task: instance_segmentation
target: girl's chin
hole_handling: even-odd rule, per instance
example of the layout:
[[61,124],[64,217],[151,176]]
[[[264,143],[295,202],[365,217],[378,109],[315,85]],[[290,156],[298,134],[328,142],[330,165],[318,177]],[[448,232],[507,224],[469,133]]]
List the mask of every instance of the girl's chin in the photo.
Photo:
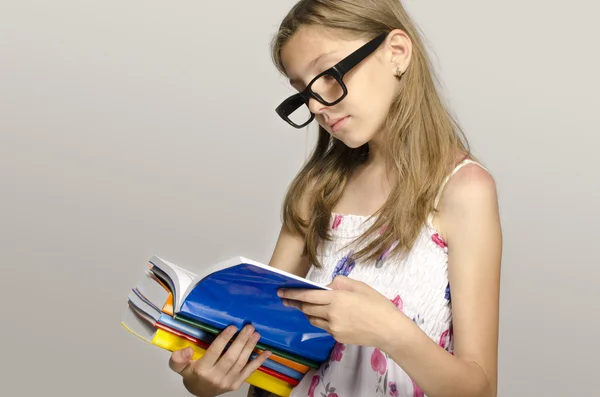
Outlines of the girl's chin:
[[336,136],[334,135],[335,138],[341,141],[348,147],[354,149],[358,148],[364,145],[364,144],[368,143],[368,140],[365,140],[364,137],[354,137],[350,135],[352,134],[341,134],[341,136]]

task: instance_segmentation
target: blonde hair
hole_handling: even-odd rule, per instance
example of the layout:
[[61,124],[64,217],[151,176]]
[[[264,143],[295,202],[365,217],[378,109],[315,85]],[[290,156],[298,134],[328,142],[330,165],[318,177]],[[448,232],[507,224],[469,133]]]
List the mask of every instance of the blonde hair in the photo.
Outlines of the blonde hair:
[[[438,189],[450,168],[455,164],[457,153],[461,152],[468,156],[468,143],[458,124],[446,109],[436,87],[437,80],[416,27],[399,0],[301,0],[288,12],[272,42],[272,59],[282,74],[287,75],[280,56],[282,48],[300,27],[313,25],[350,34],[358,38],[370,39],[382,33],[400,29],[406,32],[412,43],[411,63],[403,76],[403,87],[392,103],[385,123],[386,147],[394,171],[395,182],[386,202],[378,212],[374,223],[359,240],[370,240],[354,257],[375,260],[396,243],[390,254],[406,253],[413,245],[429,213],[435,212],[434,202]],[[368,144],[356,149],[349,148],[320,127],[318,139],[311,156],[291,184],[284,200],[282,212],[284,227],[306,238],[305,254],[313,265],[320,267],[317,255],[319,242],[330,239],[332,210],[339,200],[350,174],[368,156]],[[306,205],[310,211],[306,215]],[[385,227],[385,233],[379,232]]]

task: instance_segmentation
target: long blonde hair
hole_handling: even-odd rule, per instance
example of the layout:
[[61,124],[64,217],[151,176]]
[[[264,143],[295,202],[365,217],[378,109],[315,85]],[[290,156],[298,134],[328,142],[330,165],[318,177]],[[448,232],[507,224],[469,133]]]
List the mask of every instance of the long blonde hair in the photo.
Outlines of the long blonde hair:
[[[437,80],[416,26],[398,0],[301,0],[288,12],[272,42],[272,55],[274,63],[282,74],[287,75],[281,60],[281,49],[300,27],[314,25],[350,34],[367,40],[381,33],[399,29],[405,31],[412,43],[412,55],[410,64],[403,77],[404,81],[401,91],[393,101],[385,125],[386,145],[396,181],[386,202],[378,212],[374,223],[360,239],[370,241],[354,257],[375,260],[394,244],[391,254],[406,253],[413,245],[429,213],[435,212],[434,203],[439,187],[456,160],[457,153],[469,154],[468,143],[458,124],[445,107],[436,87]],[[291,184],[285,198],[282,211],[284,226],[306,238],[305,253],[312,264],[320,268],[317,256],[319,242],[330,239],[332,210],[339,200],[351,173],[368,155],[368,144],[356,149],[349,148],[320,127],[318,139],[311,156]],[[308,218],[302,216],[306,195],[308,195]],[[384,227],[386,233],[379,233]]]

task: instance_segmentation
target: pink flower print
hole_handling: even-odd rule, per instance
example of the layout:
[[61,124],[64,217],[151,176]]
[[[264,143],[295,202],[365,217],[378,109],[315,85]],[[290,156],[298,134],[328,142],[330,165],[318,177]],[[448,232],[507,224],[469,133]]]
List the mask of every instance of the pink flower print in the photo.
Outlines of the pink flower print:
[[414,381],[412,381],[413,387],[413,397],[424,397],[424,393]]
[[336,393],[329,393],[327,397],[338,397],[338,394]]
[[343,343],[338,342],[334,345],[331,356],[331,361],[341,361],[342,357],[343,357],[343,353],[346,347]]
[[392,301],[392,302],[401,312],[403,309],[403,302],[400,296],[398,295],[396,295],[396,296]]
[[439,345],[446,350],[449,351],[453,335],[453,330],[451,326],[449,329],[443,332],[440,338],[440,340]]
[[387,362],[385,357],[384,355],[379,349],[375,348],[372,354],[371,359],[371,363],[372,369],[376,372],[380,373],[382,375],[386,373],[387,366]]
[[311,385],[310,385],[308,393],[308,397],[314,397],[314,393],[317,386],[319,382],[319,377],[318,375],[314,375],[312,379]]
[[334,217],[333,223],[331,228],[334,230],[341,224],[343,217],[343,215],[339,215],[339,214]]
[[399,395],[396,384],[395,382],[389,382],[388,386],[389,388],[389,392],[390,396],[394,397],[398,397]]
[[440,237],[438,233],[434,233],[436,234],[433,234],[432,239],[437,245],[443,249],[447,248],[447,245],[445,241]]
[[445,330],[441,335],[439,345],[444,348],[446,347],[446,343],[448,338],[449,332],[449,330]]

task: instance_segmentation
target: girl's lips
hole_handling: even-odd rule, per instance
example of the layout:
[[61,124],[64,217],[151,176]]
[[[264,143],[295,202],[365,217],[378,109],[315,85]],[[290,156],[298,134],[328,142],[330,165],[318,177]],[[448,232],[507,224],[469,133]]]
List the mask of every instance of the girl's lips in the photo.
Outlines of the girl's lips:
[[346,116],[334,122],[331,126],[333,132],[336,132],[343,128],[347,121],[349,117],[350,116]]

